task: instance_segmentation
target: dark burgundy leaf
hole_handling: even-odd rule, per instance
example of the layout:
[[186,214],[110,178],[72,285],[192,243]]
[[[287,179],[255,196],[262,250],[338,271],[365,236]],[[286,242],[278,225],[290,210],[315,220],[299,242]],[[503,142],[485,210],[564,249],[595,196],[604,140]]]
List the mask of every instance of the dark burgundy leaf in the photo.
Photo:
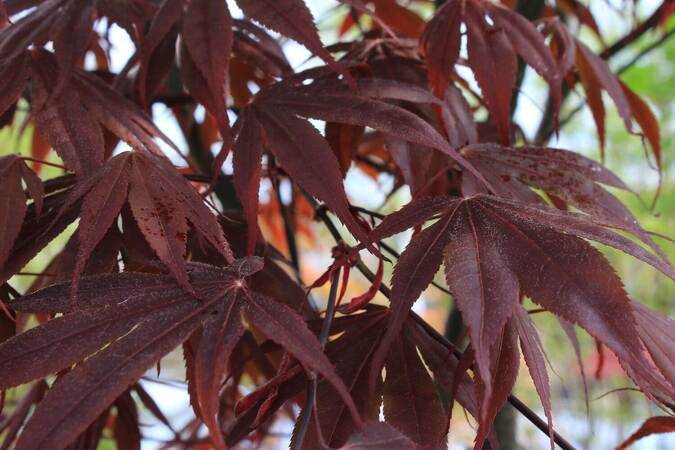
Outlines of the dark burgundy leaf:
[[[10,375],[2,378],[4,388],[38,378],[82,360],[56,383],[31,419],[17,444],[17,448],[61,447],[71,441],[121,393],[164,355],[182,342],[201,324],[211,317],[210,313],[228,305],[239,308],[238,300],[234,298],[245,290],[245,284],[234,269],[219,269],[209,266],[193,263],[189,266],[191,280],[203,301],[182,292],[176,283],[163,275],[116,274],[83,279],[83,288],[92,281],[100,289],[101,281],[110,280],[119,288],[107,291],[107,297],[91,293],[88,307],[70,313],[15,337],[0,346],[0,353],[8,352],[2,360],[5,367],[11,366]],[[18,301],[33,308],[47,297],[63,307],[68,301],[67,284],[61,284]],[[60,404],[59,414],[54,414],[53,404]],[[22,367],[26,363],[26,370],[15,371],[15,367]],[[36,362],[36,352],[43,356]],[[260,265],[252,263],[253,270]]]
[[[418,325],[408,321],[407,327],[423,358],[425,364],[434,376],[434,381],[444,388],[449,395],[456,391],[454,399],[476,419],[480,419],[480,406],[477,402],[473,380],[465,372],[461,376],[461,380],[455,385],[459,360],[448,348],[441,344]],[[447,409],[450,410],[450,404]]]
[[[344,334],[327,344],[326,353],[336,366],[336,370],[349,389],[364,419],[376,419],[379,415],[379,405],[368,400],[368,360],[374,351],[383,332],[386,316],[382,311],[374,310],[371,315],[367,313],[355,316],[351,316],[340,322],[338,318],[334,323],[333,332],[344,331]],[[319,384],[317,395],[317,414],[323,438],[333,448],[344,445],[355,429],[355,423],[337,391],[325,381]],[[303,449],[310,450],[320,445],[316,430],[313,425],[307,431]]]
[[554,120],[557,129],[557,117],[561,101],[560,93],[562,78],[561,74],[551,52],[545,43],[544,38],[530,21],[520,14],[500,5],[487,4],[487,10],[497,26],[504,30],[514,49],[524,61],[546,80],[550,87],[551,96],[554,114]]
[[492,362],[497,360],[492,353],[496,343],[501,337],[503,329],[518,303],[520,295],[519,285],[515,276],[504,262],[497,246],[492,230],[479,228],[471,210],[463,205],[458,208],[450,227],[450,238],[444,251],[445,276],[448,287],[462,315],[463,323],[467,326],[479,373],[484,383],[485,395],[489,397],[492,391]]
[[62,91],[77,66],[82,63],[89,43],[96,12],[94,2],[87,0],[70,0],[63,12],[58,24],[58,30],[54,42],[55,55],[59,68],[59,74],[53,90],[53,95],[58,96]]
[[417,225],[421,224],[438,214],[445,212],[456,206],[456,201],[445,197],[436,196],[438,197],[424,197],[416,200],[406,205],[399,210],[386,216],[383,220],[369,235],[369,242],[377,242],[385,238],[402,232]]
[[116,219],[127,197],[127,190],[129,183],[131,167],[130,168],[131,153],[125,153],[112,159],[105,167],[106,173],[100,176],[105,178],[105,182],[100,182],[91,188],[84,198],[82,205],[78,230],[79,247],[77,259],[72,278],[74,292],[75,296],[80,276],[91,253],[106,233],[108,229]]
[[520,304],[515,310],[513,322],[520,339],[520,346],[527,366],[537,392],[541,400],[548,423],[551,450],[555,449],[552,420],[549,379],[545,363],[543,348],[536,329],[532,320],[527,312]]
[[[182,31],[183,40],[192,60],[205,79],[210,96],[210,101],[203,103],[217,119],[223,140],[227,143],[231,142],[225,95],[225,83],[233,40],[232,29],[232,22],[226,2],[206,0],[190,0],[183,16]],[[196,80],[189,78],[185,78],[190,90]],[[196,90],[194,94],[199,94],[201,90]]]
[[325,128],[325,137],[332,149],[335,155],[338,160],[343,178],[345,177],[357,152],[360,141],[364,133],[364,127],[346,124],[342,124],[333,122],[327,122]]
[[476,125],[473,119],[473,115],[466,100],[460,90],[455,85],[449,85],[445,93],[445,103],[442,109],[442,115],[444,127],[450,143],[454,148],[460,148],[468,144],[473,144],[478,142],[478,135]]
[[[4,389],[41,378],[79,361],[98,350],[116,338],[125,334],[141,321],[151,315],[187,299],[186,295],[175,288],[161,291],[162,295],[155,295],[154,302],[148,302],[148,298],[143,296],[130,299],[121,305],[117,304],[107,305],[100,308],[86,308],[49,321],[43,325],[18,335],[4,343],[0,348],[1,361],[0,368],[1,377],[0,388]],[[166,300],[169,295],[175,296],[171,301]]]
[[433,156],[433,152],[430,148],[410,143],[399,139],[391,138],[386,139],[386,146],[392,158],[403,174],[404,181],[409,185],[413,196],[423,195],[424,189],[429,187],[429,179],[426,174],[430,168]]
[[[175,280],[167,275],[160,276],[156,274],[133,272],[125,272],[117,274],[103,274],[86,277],[79,283],[77,310],[103,307],[119,303],[135,292],[149,294],[165,292],[169,295],[180,292],[175,290]],[[53,285],[33,293],[11,301],[12,309],[28,313],[35,313],[56,314],[68,312],[71,307],[69,297],[70,289],[68,283]]]
[[383,364],[390,347],[398,336],[412,306],[424,289],[429,285],[441,264],[443,258],[445,245],[452,239],[451,226],[459,205],[458,203],[436,223],[430,226],[416,236],[401,255],[394,269],[392,280],[391,311],[386,332],[381,341],[377,351],[373,357],[370,384],[374,388],[374,379]]
[[584,388],[584,397],[587,413],[589,413],[589,404],[588,387],[583,360],[582,357],[580,343],[577,336],[575,326],[571,323],[562,318],[558,317],[558,321],[569,340],[574,350],[583,384]]
[[58,448],[69,442],[122,392],[132,384],[160,358],[184,341],[199,324],[200,317],[194,313],[187,314],[184,308],[157,317],[132,331],[110,344],[105,351],[97,353],[78,365],[59,380],[57,384],[49,391],[27,424],[17,443],[17,450],[44,448]]
[[645,358],[632,315],[629,300],[620,281],[605,258],[596,250],[584,241],[576,237],[554,231],[530,220],[526,220],[483,204],[480,200],[475,202],[476,210],[483,217],[481,226],[493,232],[505,263],[518,277],[522,291],[536,302],[567,320],[576,323],[608,346],[624,363],[629,373],[642,388],[648,386],[669,396],[673,395],[672,387],[667,386]]
[[137,150],[144,150],[157,155],[163,155],[163,151],[154,139],[161,139],[174,150],[178,151],[175,145],[153,122],[151,118],[134,103],[122,96],[102,80],[89,74],[76,73],[73,82],[88,113],[96,119],[102,126]]
[[39,75],[33,77],[35,117],[35,123],[41,134],[60,156],[68,168],[78,174],[91,172],[101,164],[103,158],[104,148],[103,133],[98,123],[83,104],[84,98],[73,88],[64,89],[53,98],[51,88],[57,82],[57,78],[52,67],[42,57],[40,64]]
[[116,442],[120,450],[140,450],[142,438],[138,421],[138,412],[135,401],[128,391],[127,391],[115,401],[116,416],[113,434]]
[[102,167],[77,183],[69,194],[58,218],[65,214],[83,199],[79,232],[81,246],[73,279],[75,287],[88,256],[118,216],[127,199],[141,233],[157,255],[183,284],[187,288],[183,255],[187,238],[188,222],[229,262],[234,258],[217,220],[194,189],[173,167],[166,158],[140,152],[125,152],[111,159]]
[[632,302],[638,332],[643,343],[647,349],[654,363],[660,370],[663,375],[669,383],[675,384],[675,331],[674,322],[667,317],[656,312],[637,302]]
[[315,82],[306,87],[295,87],[282,90],[277,86],[258,95],[256,103],[266,109],[273,107],[273,114],[280,115],[289,113],[322,120],[370,127],[392,136],[439,150],[449,156],[476,176],[479,180],[485,180],[431,125],[416,115],[398,106],[388,103],[352,93],[344,82],[331,80]]
[[494,205],[499,204],[498,209],[503,208],[521,219],[525,221],[538,223],[552,230],[571,234],[611,246],[635,257],[653,266],[669,277],[675,279],[675,271],[667,258],[655,256],[636,243],[611,230],[612,225],[589,219],[583,215],[571,212],[567,212],[547,207],[531,206],[494,197],[484,197],[486,201]]
[[501,29],[492,27],[486,22],[484,11],[472,1],[466,3],[468,62],[474,74],[490,113],[491,119],[497,127],[502,144],[507,145],[511,140],[511,127],[510,112],[512,92],[515,86],[517,62],[515,52],[505,31]]
[[438,449],[447,448],[446,436],[448,427],[447,418],[439,397],[438,392],[427,370],[417,354],[417,349],[405,331],[394,342],[391,347],[385,364],[386,376],[383,387],[383,409],[386,422],[402,432],[423,448]]
[[[13,25],[2,30],[0,37],[0,59],[9,61],[15,58],[26,50],[33,43],[42,44],[41,39],[43,34],[53,26],[55,21],[60,16],[55,12],[63,5],[63,0],[47,0],[42,2],[31,14],[28,14],[16,21]],[[36,6],[37,1],[31,5],[26,5],[29,7]]]
[[520,358],[517,341],[517,335],[513,322],[509,321],[503,331],[503,335],[496,344],[497,350],[493,352],[495,359],[493,363],[492,384],[495,388],[491,393],[486,392],[483,383],[477,383],[477,398],[482,407],[479,421],[479,427],[475,441],[474,450],[481,449],[496,415],[505,403],[514,386],[518,373]]
[[3,268],[10,254],[15,240],[19,234],[27,208],[26,201],[21,182],[22,176],[21,165],[24,163],[15,155],[0,157],[0,179],[2,184],[0,191],[0,229],[3,237],[0,241],[0,268]]
[[146,84],[147,79],[152,57],[157,49],[161,46],[163,40],[169,35],[171,30],[182,15],[184,7],[183,0],[164,0],[159,6],[153,18],[147,33],[143,39],[139,52],[140,65],[138,77],[138,81],[139,97],[142,102],[146,102],[147,89]]
[[129,202],[132,212],[141,231],[149,244],[162,262],[164,262],[182,286],[187,289],[191,290],[184,267],[185,244],[188,228],[185,206],[181,204],[176,204],[157,190],[163,190],[161,185],[157,185],[155,180],[148,178],[148,166],[143,163],[138,164],[134,163],[131,172],[132,182],[129,188]]
[[245,108],[240,115],[241,127],[234,146],[233,167],[233,183],[244,210],[248,227],[247,242],[246,250],[249,254],[253,252],[258,232],[258,199],[260,180],[260,166],[263,149],[262,142],[261,126],[252,108]]
[[327,205],[360,241],[364,241],[365,233],[361,225],[355,220],[350,211],[343,185],[338,163],[329,145],[317,130],[306,120],[287,114],[279,114],[275,111],[256,109],[256,115],[266,132],[269,144],[272,151],[284,170],[291,176],[298,185]]
[[421,39],[421,45],[424,51],[429,72],[429,79],[435,93],[442,98],[450,84],[451,75],[454,71],[454,66],[459,57],[460,45],[460,27],[463,17],[463,2],[455,0],[449,0],[441,7],[427,24]]
[[201,416],[210,431],[210,435],[217,448],[224,450],[225,446],[218,422],[218,414],[220,403],[220,391],[221,379],[225,371],[225,367],[232,350],[245,330],[234,301],[230,300],[223,308],[218,308],[217,313],[204,324],[194,360],[194,376],[197,399]]
[[651,237],[639,224],[636,219],[622,203],[598,184],[603,184],[627,190],[629,189],[617,176],[603,166],[578,154],[560,149],[535,147],[507,148],[492,144],[480,144],[463,149],[465,157],[492,179],[492,184],[500,195],[525,202],[541,203],[540,199],[524,186],[543,190],[560,198],[569,204],[589,214],[596,223],[629,231],[650,247],[662,259],[667,259],[666,255],[653,241]]
[[3,114],[11,108],[15,103],[23,91],[24,87],[29,75],[30,63],[30,57],[27,52],[23,52],[16,57],[3,64],[0,70],[0,88],[3,92],[3,96],[0,100],[0,114]]
[[[20,233],[12,249],[9,257],[6,261],[4,267],[0,267],[0,280],[3,282],[11,278],[15,273],[19,271],[37,254],[55,238],[71,223],[76,219],[79,211],[78,205],[76,204],[66,211],[57,216],[55,211],[51,211],[31,220],[25,221]],[[62,202],[66,195],[56,195]]]
[[48,385],[44,380],[40,380],[27,388],[27,392],[17,404],[14,410],[0,425],[0,432],[3,432],[3,442],[0,449],[5,450],[9,449],[11,445],[15,443],[15,439],[25,422],[34,405],[40,402],[48,389]]

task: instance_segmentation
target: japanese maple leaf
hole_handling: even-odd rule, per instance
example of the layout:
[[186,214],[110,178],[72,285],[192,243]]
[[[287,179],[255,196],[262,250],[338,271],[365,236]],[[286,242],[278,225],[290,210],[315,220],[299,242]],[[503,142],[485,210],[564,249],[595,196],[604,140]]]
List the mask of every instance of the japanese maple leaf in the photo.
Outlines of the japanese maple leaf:
[[675,392],[670,374],[658,370],[643,356],[646,350],[641,342],[632,311],[631,303],[618,277],[602,254],[580,237],[594,240],[625,251],[653,265],[671,278],[675,278],[672,266],[631,241],[578,215],[544,207],[534,207],[485,195],[479,195],[463,199],[449,197],[422,199],[385,218],[371,234],[371,240],[376,241],[420,223],[431,217],[440,216],[436,222],[415,235],[395,266],[392,281],[391,314],[387,331],[373,362],[373,369],[379,370],[390,347],[399,334],[410,307],[431,281],[442,262],[445,266],[446,281],[468,328],[477,368],[486,392],[483,398],[490,398],[493,387],[492,375],[503,330],[518,306],[521,293],[566,320],[577,324],[608,346],[619,358],[629,374],[648,396],[653,390],[671,398]]
[[[126,273],[100,275],[84,278],[81,283],[78,309],[70,313],[69,283],[55,285],[11,302],[11,308],[20,312],[67,313],[0,344],[0,389],[7,389],[73,366],[51,388],[26,425],[17,442],[17,449],[60,448],[68,444],[116,398],[160,359],[199,329],[201,336],[197,350],[197,380],[199,404],[203,414],[215,415],[206,421],[214,436],[220,436],[214,409],[208,403],[214,394],[214,380],[221,380],[224,360],[242,335],[242,314],[265,335],[279,344],[304,366],[315,371],[331,382],[360,426],[360,418],[348,390],[323,352],[317,339],[309,330],[301,316],[288,307],[249,289],[244,278],[262,269],[262,258],[250,257],[223,268],[195,263],[188,263],[189,278],[196,295],[185,292],[173,278],[164,274]],[[221,343],[213,340],[214,333],[225,340]],[[214,437],[220,448],[224,448],[221,439]]]
[[[384,381],[380,381],[383,398],[383,410],[385,421],[416,443],[426,448],[443,448],[448,427],[447,414],[443,407],[436,387],[423,359],[417,353],[418,340],[424,340],[424,332],[415,335],[412,331],[406,331],[389,351],[386,366],[388,375]],[[386,326],[388,311],[381,307],[372,306],[366,313],[336,321],[333,332],[342,334],[327,347],[326,353],[335,363],[338,372],[351,389],[352,395],[359,400],[365,416],[375,419],[379,414],[379,403],[369,399],[368,390],[369,360],[377,348]],[[323,436],[334,446],[344,445],[354,427],[351,419],[337,392],[328,383],[321,383],[318,393],[318,404],[322,406],[317,412]],[[315,448],[319,441],[314,430],[308,430],[303,449]],[[447,367],[451,368],[452,360],[446,353],[436,356],[440,359],[445,359]],[[408,325],[412,328],[416,327],[409,320]]]
[[79,247],[73,278],[73,292],[75,296],[78,281],[88,257],[116,219],[125,203],[129,204],[133,216],[147,242],[158,257],[171,271],[184,288],[190,289],[184,262],[188,226],[194,227],[228,262],[234,259],[215,216],[208,208],[196,190],[175,169],[166,158],[143,152],[134,151],[122,153],[110,159],[99,169],[73,186],[63,208],[66,212],[72,204],[81,201],[80,220],[78,229]]
[[0,115],[5,113],[13,107],[22,93],[26,82],[30,74],[30,56],[28,52],[24,52],[11,59],[6,61],[0,71],[0,88],[2,88],[3,96],[0,102]]
[[237,0],[238,5],[246,16],[258,22],[268,28],[289,37],[304,46],[311,52],[322,59],[334,70],[351,80],[349,73],[340,65],[334,59],[321,42],[311,13],[303,0]]

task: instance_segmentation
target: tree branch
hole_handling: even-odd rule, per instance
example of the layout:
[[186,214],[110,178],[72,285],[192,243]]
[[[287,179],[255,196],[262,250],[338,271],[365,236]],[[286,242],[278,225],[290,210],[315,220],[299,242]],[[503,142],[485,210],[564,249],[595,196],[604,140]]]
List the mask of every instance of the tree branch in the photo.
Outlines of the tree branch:
[[[300,415],[298,433],[293,440],[292,450],[300,450],[303,446],[304,440],[311,421],[312,414],[317,394],[317,384],[316,375],[312,372],[309,378],[305,405]],[[331,283],[328,301],[319,337],[319,341],[323,350],[328,342],[329,334],[336,308],[337,291],[339,282],[340,271],[336,270],[331,277]]]

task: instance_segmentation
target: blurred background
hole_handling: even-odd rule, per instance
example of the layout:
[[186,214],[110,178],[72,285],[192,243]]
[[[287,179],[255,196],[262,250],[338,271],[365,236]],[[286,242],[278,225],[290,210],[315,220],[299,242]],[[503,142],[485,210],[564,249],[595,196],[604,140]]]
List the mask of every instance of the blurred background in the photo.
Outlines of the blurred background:
[[[611,102],[607,102],[607,138],[605,164],[626,181],[636,194],[614,191],[629,207],[647,230],[675,238],[675,158],[672,150],[675,140],[675,38],[666,39],[655,49],[631,64],[637,55],[665,35],[670,36],[675,32],[675,17],[670,22],[642,37],[612,60],[612,68],[621,71],[621,79],[652,106],[661,126],[663,165],[660,195],[653,209],[649,207],[658,189],[660,177],[645,157],[646,151],[639,137],[628,135]],[[555,429],[576,446],[587,449],[612,448],[637,429],[645,418],[659,414],[640,393],[628,389],[632,386],[609,350],[600,351],[588,336],[578,332],[588,394],[588,410],[586,406],[584,384],[573,348],[554,317],[544,312],[533,315],[549,359]],[[672,317],[675,295],[675,286],[654,269],[622,253],[603,248],[622,278],[631,297]],[[183,360],[177,353],[164,360],[159,381],[155,372],[149,373],[144,385],[167,415],[179,424],[186,423],[192,415],[183,381]],[[650,14],[661,2],[655,1],[596,0],[588,4],[605,43],[612,43]],[[346,178],[346,190],[354,204],[383,213],[394,211],[410,199],[405,187],[389,197],[394,180],[385,174],[377,177],[353,167]],[[597,136],[590,112],[586,107],[576,111],[583,98],[574,91],[564,105],[562,118],[575,111],[558,136],[548,145],[577,151],[595,159],[600,158]],[[322,273],[330,262],[331,237],[318,225],[302,230],[299,244],[303,254],[303,280],[308,285]],[[533,134],[543,111],[547,88],[543,81],[527,71],[515,117],[527,137]],[[308,0],[325,44],[335,43],[338,38],[336,31],[348,13],[348,9],[330,0]],[[28,154],[32,146],[40,144],[31,127],[21,128],[26,108],[16,115],[13,125],[0,131],[0,155],[18,152]],[[443,331],[451,304],[447,295],[431,287],[414,309],[436,328]],[[109,31],[114,45],[109,50],[112,71],[117,72],[124,66],[135,48],[123,30],[114,26]],[[471,448],[475,425],[463,414],[455,412],[451,426],[450,440],[452,449]],[[518,417],[515,425],[518,444],[523,448],[548,448],[548,438],[523,418]],[[152,110],[154,121],[184,151],[186,146],[168,109],[157,104]],[[24,269],[24,273],[40,272],[65,243],[75,227],[71,227]],[[147,414],[143,449],[161,448],[161,440],[173,433]],[[514,393],[543,417],[538,398],[527,374],[522,373]],[[292,42],[286,42],[284,47],[291,62],[297,69],[318,64],[304,48]],[[645,438],[632,447],[638,449],[675,449],[673,434]],[[292,421],[278,423],[278,436],[265,444],[265,448],[287,448]],[[604,43],[586,26],[580,26],[578,34],[591,48],[600,49]],[[366,290],[370,284],[353,270],[349,290],[356,295]],[[433,12],[433,2],[416,1],[413,9],[426,20]],[[31,275],[14,277],[12,284],[21,290],[28,288],[33,280]],[[399,251],[404,249],[410,234],[403,234],[391,239],[389,243]],[[40,177],[46,179],[62,174],[59,168],[41,166]],[[675,245],[663,239],[655,238],[670,257],[675,261]],[[262,208],[274,209],[264,183],[261,192]],[[266,222],[265,233],[273,242],[280,225]],[[313,293],[319,309],[327,293],[319,289]],[[241,14],[236,5],[228,1],[233,17]],[[59,159],[52,150],[44,159],[58,163]],[[341,39],[357,36],[357,30],[351,29]],[[386,281],[392,267],[385,264]],[[366,259],[371,268],[376,268],[375,261]],[[440,273],[436,281],[444,284]],[[108,27],[100,23],[101,31]]]

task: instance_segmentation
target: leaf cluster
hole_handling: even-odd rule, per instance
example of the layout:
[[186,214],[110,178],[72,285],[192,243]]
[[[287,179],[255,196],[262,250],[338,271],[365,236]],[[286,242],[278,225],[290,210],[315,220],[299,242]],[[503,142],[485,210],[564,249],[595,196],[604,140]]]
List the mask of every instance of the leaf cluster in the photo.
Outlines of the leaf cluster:
[[[0,3],[0,126],[33,131],[31,154],[0,157],[0,429],[3,449],[92,449],[111,435],[120,449],[139,449],[143,437],[140,404],[174,434],[166,444],[175,448],[230,448],[247,441],[263,445],[277,419],[290,416],[295,423],[290,445],[296,449],[339,448],[446,449],[454,404],[461,406],[477,421],[475,448],[500,446],[494,418],[507,401],[515,404],[562,448],[572,448],[554,429],[546,351],[524,302],[526,297],[557,318],[577,349],[576,326],[614,353],[628,376],[649,400],[670,413],[675,399],[675,327],[672,321],[630,298],[608,260],[591,242],[622,250],[675,280],[675,270],[663,251],[610,189],[631,189],[598,161],[526,136],[512,117],[525,69],[545,80],[551,113],[540,126],[558,131],[560,109],[568,93],[580,83],[604,147],[605,91],[629,132],[644,137],[657,170],[661,169],[660,126],[647,104],[611,71],[607,59],[675,12],[669,1],[622,40],[598,54],[578,39],[570,24],[576,22],[599,33],[592,14],[577,0],[559,0],[533,14],[518,1],[446,0],[426,20],[416,13],[430,2],[411,1],[407,7],[392,0],[341,0],[338,44],[323,45],[309,9],[302,0],[235,0],[244,17],[233,17],[224,0],[8,0]],[[181,348],[194,420],[178,430],[144,388],[143,375],[176,348]],[[344,179],[351,169],[375,177],[387,173],[396,181],[391,193],[407,185],[413,200],[394,213],[383,215],[360,208],[346,195]],[[448,291],[463,322],[463,337],[452,344],[410,310],[442,266]],[[311,220],[320,219],[336,240],[331,263],[317,280],[306,279],[300,234],[311,235]],[[33,258],[47,258],[47,246],[74,222],[78,228],[27,289],[15,290],[17,276]],[[523,359],[547,417],[544,423],[511,394]],[[134,53],[120,72],[110,71],[110,28],[121,27],[134,42]],[[287,37],[307,48],[320,63],[298,72],[287,61],[282,43]],[[187,146],[177,146],[156,123],[152,106],[164,103]],[[394,262],[385,257],[386,239],[412,228],[412,240]],[[670,416],[650,418],[623,446],[645,435],[674,429]],[[371,287],[348,302],[344,300],[354,268],[370,278]],[[49,157],[60,159],[61,175],[47,180],[36,165]],[[330,282],[326,311],[318,310],[309,291]],[[357,244],[346,246],[332,218],[341,222]],[[380,261],[374,275],[360,258],[368,251]],[[378,291],[387,295],[388,306],[371,302]],[[394,265],[390,282],[384,277],[386,261]],[[172,164],[171,153],[185,160],[183,168]],[[266,185],[272,186],[269,200],[258,195]]]

